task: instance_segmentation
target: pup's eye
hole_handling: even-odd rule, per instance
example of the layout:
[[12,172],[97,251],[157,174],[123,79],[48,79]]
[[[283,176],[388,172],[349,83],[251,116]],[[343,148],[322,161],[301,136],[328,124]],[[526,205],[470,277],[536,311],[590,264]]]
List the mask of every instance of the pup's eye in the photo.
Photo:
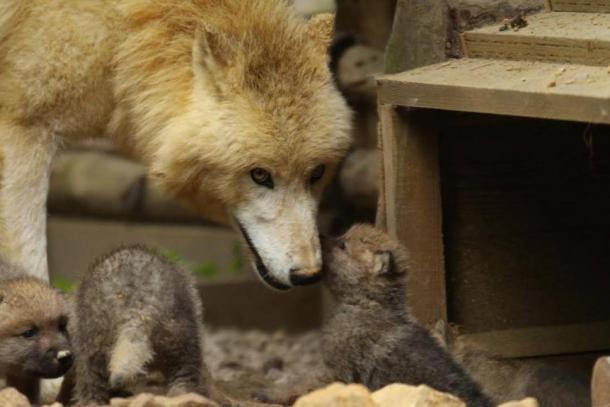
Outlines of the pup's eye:
[[310,182],[313,184],[320,180],[323,176],[325,172],[325,165],[318,165],[313,171],[310,177]]
[[254,168],[250,174],[252,179],[255,183],[266,187],[272,189],[274,186],[273,180],[271,175],[268,171],[261,168]]
[[346,244],[344,240],[340,240],[338,243],[338,247],[342,250],[346,250]]
[[22,332],[20,336],[27,339],[32,338],[37,335],[38,331],[38,327],[34,326],[29,329],[23,332]]

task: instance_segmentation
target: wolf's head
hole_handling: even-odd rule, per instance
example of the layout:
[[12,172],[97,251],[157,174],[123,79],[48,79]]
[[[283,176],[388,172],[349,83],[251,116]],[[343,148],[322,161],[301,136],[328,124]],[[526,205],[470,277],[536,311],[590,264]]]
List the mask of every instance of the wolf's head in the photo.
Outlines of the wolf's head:
[[68,305],[60,294],[43,282],[31,277],[22,277],[13,279],[0,281],[0,370],[9,370],[30,376],[45,378],[54,378],[62,376],[71,367],[73,359],[67,328],[68,318]]
[[315,281],[320,276],[322,261],[316,221],[318,204],[321,194],[350,145],[350,112],[333,83],[327,64],[327,49],[332,37],[334,18],[329,15],[320,15],[305,23],[291,13],[283,2],[266,0],[253,2],[225,1],[222,9],[206,16],[206,25],[198,30],[193,46],[193,92],[187,113],[170,124],[172,136],[162,145],[153,169],[165,184],[210,213],[211,208],[221,208],[241,232],[252,253],[258,274],[270,286],[281,290]]
[[361,224],[354,226],[342,236],[336,239],[324,238],[323,251],[326,284],[332,294],[337,298],[350,301],[359,301],[363,299],[380,299],[385,303],[392,300],[397,292],[400,299],[404,293],[405,277],[409,267],[409,259],[405,248],[397,241],[373,226]]

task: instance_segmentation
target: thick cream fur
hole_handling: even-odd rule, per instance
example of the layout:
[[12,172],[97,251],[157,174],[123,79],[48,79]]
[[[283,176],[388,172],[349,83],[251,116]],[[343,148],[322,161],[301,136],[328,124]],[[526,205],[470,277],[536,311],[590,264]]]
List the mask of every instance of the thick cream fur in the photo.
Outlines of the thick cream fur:
[[[48,167],[55,149],[64,142],[96,135],[110,137],[124,151],[148,165],[153,176],[169,190],[186,199],[206,216],[223,220],[234,218],[237,212],[253,212],[263,191],[249,180],[249,170],[261,166],[272,173],[279,190],[299,193],[268,198],[279,205],[264,217],[270,231],[278,221],[295,227],[281,227],[282,235],[263,250],[272,272],[285,281],[285,271],[294,265],[313,268],[320,251],[315,227],[301,225],[315,218],[316,204],[297,220],[282,217],[290,212],[283,206],[301,200],[317,202],[321,190],[349,146],[350,112],[332,83],[325,52],[332,36],[333,16],[321,15],[306,23],[292,13],[282,0],[102,0],[84,1],[48,0],[4,0],[0,6],[0,155],[3,163],[0,190],[1,242],[9,259],[30,269],[34,275],[47,276],[44,204],[47,192]],[[327,165],[327,174],[318,186],[308,185],[310,173],[319,164]],[[261,222],[255,219],[249,224],[256,229]],[[289,253],[281,260],[275,250]]]

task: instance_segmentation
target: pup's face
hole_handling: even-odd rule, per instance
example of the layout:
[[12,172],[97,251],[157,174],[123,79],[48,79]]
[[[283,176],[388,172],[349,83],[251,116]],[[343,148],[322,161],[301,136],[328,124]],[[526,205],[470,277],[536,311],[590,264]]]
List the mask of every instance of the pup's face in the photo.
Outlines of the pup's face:
[[408,267],[408,258],[404,248],[397,242],[381,231],[369,225],[355,225],[342,237],[335,239],[325,239],[323,245],[323,254],[325,273],[325,281],[331,292],[337,297],[358,296],[370,296],[383,295],[391,287],[401,284]]
[[27,375],[43,378],[55,378],[64,375],[74,362],[67,329],[68,319],[67,306],[60,294],[56,292],[41,282],[31,279],[23,279],[3,283],[0,289],[0,366],[4,369],[13,369]]

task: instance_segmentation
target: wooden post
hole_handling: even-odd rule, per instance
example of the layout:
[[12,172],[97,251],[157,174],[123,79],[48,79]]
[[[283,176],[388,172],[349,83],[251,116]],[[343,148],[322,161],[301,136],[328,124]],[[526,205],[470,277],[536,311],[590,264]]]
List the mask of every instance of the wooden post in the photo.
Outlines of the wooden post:
[[447,314],[442,229],[442,209],[438,153],[438,134],[434,126],[434,119],[429,113],[418,111],[409,111],[389,105],[381,104],[379,108],[381,127],[381,139],[383,162],[382,182],[383,199],[380,208],[382,223],[388,233],[402,241],[409,250],[412,265],[409,277],[409,297],[412,310],[416,318],[427,327],[433,327],[439,320],[447,321]]

